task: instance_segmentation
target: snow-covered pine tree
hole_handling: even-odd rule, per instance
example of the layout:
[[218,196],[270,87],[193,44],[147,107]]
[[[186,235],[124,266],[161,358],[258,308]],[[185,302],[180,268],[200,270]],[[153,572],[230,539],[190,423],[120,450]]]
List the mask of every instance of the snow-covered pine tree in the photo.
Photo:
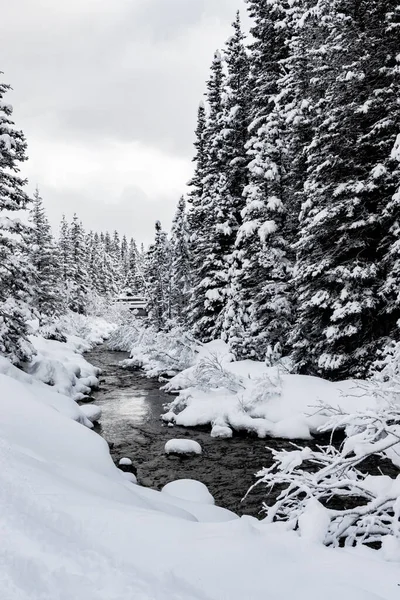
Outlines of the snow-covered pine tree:
[[206,121],[206,114],[204,102],[201,102],[198,109],[194,146],[196,151],[193,161],[195,164],[194,174],[192,178],[189,182],[190,189],[187,200],[189,209],[187,217],[189,232],[189,247],[192,269],[192,289],[189,300],[188,313],[188,321],[193,328],[198,319],[202,316],[204,308],[204,301],[203,297],[195,294],[194,290],[198,288],[202,278],[201,271],[206,252],[205,247],[205,242],[207,235],[207,211],[202,202],[203,194],[203,182],[206,172],[206,164],[207,156],[205,135]]
[[[28,332],[27,321],[30,315],[30,304],[33,292],[32,286],[34,270],[29,261],[26,242],[29,238],[29,229],[19,217],[22,212],[28,208],[30,199],[23,189],[26,181],[18,175],[20,163],[26,160],[26,143],[23,133],[15,128],[12,119],[13,108],[4,99],[6,93],[10,90],[10,86],[0,82],[0,353],[15,363],[29,358],[33,350],[26,337]],[[12,213],[18,213],[18,217],[14,217]]]
[[161,224],[158,220],[155,224],[155,239],[153,244],[151,244],[145,258],[145,274],[147,307],[151,323],[161,330],[166,326],[171,317],[171,251],[166,232],[162,230]]
[[218,194],[216,205],[216,229],[213,242],[215,256],[219,254],[222,267],[218,283],[218,290],[222,303],[222,309],[216,322],[215,333],[228,338],[230,328],[238,309],[237,299],[232,282],[237,259],[234,255],[236,235],[242,222],[241,212],[244,206],[243,192],[248,181],[246,145],[248,138],[248,129],[250,112],[251,94],[249,82],[249,57],[244,43],[245,37],[241,28],[240,15],[238,11],[232,26],[233,34],[227,41],[223,53],[226,75],[224,82],[223,93],[222,120],[220,158],[221,170],[217,188]]
[[117,295],[118,291],[118,274],[115,269],[115,262],[113,252],[107,251],[106,244],[107,236],[100,234],[98,243],[95,243],[94,248],[94,258],[93,258],[95,274],[95,287],[98,294],[104,298],[111,298]]
[[96,231],[91,237],[91,233],[86,238],[88,262],[88,272],[91,289],[98,295],[102,295],[103,291],[102,273],[100,268],[101,264],[101,260],[103,253],[103,245],[100,238],[100,235]]
[[51,233],[51,229],[43,205],[43,201],[38,188],[36,188],[30,212],[30,221],[32,228],[30,235],[29,253],[29,257],[34,267],[36,273],[33,298],[32,299],[33,306],[37,310],[41,322],[46,322],[62,313],[63,309],[65,308],[64,297],[61,287],[60,277],[61,272],[59,251]]
[[[188,315],[194,333],[201,341],[208,341],[218,335],[218,318],[224,306],[225,299],[220,293],[220,287],[226,288],[226,273],[224,255],[216,235],[216,219],[219,202],[219,188],[221,175],[223,171],[223,163],[221,153],[223,142],[222,132],[223,128],[223,92],[224,80],[223,61],[220,53],[216,51],[211,67],[211,74],[207,84],[207,95],[208,113],[201,140],[204,145],[202,157],[198,154],[197,165],[199,169],[199,158],[204,159],[201,173],[202,177],[200,185],[201,196],[196,197],[196,223],[199,216],[202,220],[201,225],[192,234],[192,247],[196,243],[196,250],[193,285]],[[198,183],[199,170],[197,169],[195,184]],[[193,217],[190,224],[192,233],[193,231]],[[197,146],[201,141],[197,137]],[[199,122],[198,129],[203,125]]]
[[121,243],[118,231],[115,230],[113,234],[112,243],[112,252],[111,252],[114,264],[115,279],[117,285],[118,291],[121,291],[121,287],[123,286],[123,267],[121,257]]
[[398,235],[398,206],[392,204],[398,190],[397,165],[392,154],[399,130],[398,83],[397,50],[398,28],[390,28],[389,23],[398,9],[392,1],[320,0],[314,10],[313,44],[309,49],[309,58],[312,68],[310,89],[314,107],[312,123],[314,136],[307,149],[308,170],[305,185],[306,198],[302,208],[297,271],[299,310],[293,339],[295,347],[294,359],[299,372],[315,373],[333,379],[355,376],[365,376],[385,338],[393,328],[395,312],[387,319],[388,301],[381,289],[385,275],[384,264],[390,244]]
[[95,290],[95,277],[93,265],[94,253],[94,233],[91,229],[89,232],[85,233],[85,248],[87,264],[87,268],[89,283],[89,288],[93,293]]
[[70,228],[65,216],[64,214],[61,219],[58,243],[60,262],[61,279],[66,290],[72,277],[72,254],[71,245]]
[[103,242],[104,240],[105,251],[110,255],[112,255],[113,251],[113,241],[109,232],[107,231],[105,232]]
[[121,243],[121,262],[122,280],[122,284],[124,288],[126,280],[129,270],[129,249],[128,242],[125,234],[123,237]]
[[185,198],[182,196],[179,201],[176,213],[173,220],[170,239],[171,257],[171,318],[182,324],[186,322],[187,311],[191,281],[191,260],[189,250],[189,236],[186,213],[185,209],[186,205]]
[[249,128],[250,138],[247,145],[250,162],[248,166],[249,182],[245,189],[246,204],[242,212],[243,221],[237,236],[232,278],[232,307],[227,316],[231,322],[229,336],[231,349],[237,358],[253,356],[263,359],[269,346],[285,346],[291,315],[288,286],[291,276],[290,235],[286,228],[290,206],[285,190],[285,125],[279,102],[280,82],[283,72],[281,62],[287,58],[288,50],[287,30],[281,26],[285,16],[284,4],[273,0],[248,0],[249,12],[254,21],[251,32],[254,40],[251,46],[251,67],[250,78],[252,93],[251,122]]
[[387,223],[385,235],[382,242],[384,277],[380,292],[385,304],[385,313],[386,329],[385,334],[389,336],[389,340],[400,341],[400,322],[398,318],[400,313],[400,106],[399,102],[400,76],[400,55],[398,51],[398,42],[400,35],[400,6],[387,1],[374,6],[375,10],[379,9],[385,16],[378,19],[380,27],[374,30],[375,36],[380,45],[381,68],[379,73],[381,85],[377,92],[371,94],[369,109],[375,112],[378,118],[376,124],[371,129],[370,139],[373,144],[379,147],[381,155],[378,160],[374,170],[376,183],[380,190],[381,194],[385,194],[388,199],[384,213]]
[[144,283],[144,256],[138,250],[135,240],[131,238],[127,249],[126,264],[126,272],[123,284],[123,289],[128,293],[135,295],[143,295],[145,286]]
[[90,283],[87,265],[87,260],[85,244],[85,235],[82,224],[79,220],[76,214],[74,214],[70,229],[71,259],[71,283],[69,297],[69,306],[73,311],[81,314],[85,313],[87,302],[88,292],[90,288]]

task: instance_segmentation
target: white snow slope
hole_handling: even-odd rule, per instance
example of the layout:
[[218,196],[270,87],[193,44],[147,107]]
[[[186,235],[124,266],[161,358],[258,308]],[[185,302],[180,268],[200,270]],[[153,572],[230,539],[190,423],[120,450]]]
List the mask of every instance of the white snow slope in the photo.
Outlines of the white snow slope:
[[[7,375],[3,364],[0,382],[0,598],[6,600],[266,600],[384,600],[399,600],[400,571],[398,563],[385,562],[381,552],[365,549],[330,550],[316,542],[286,531],[277,525],[267,525],[250,517],[238,519],[231,513],[213,505],[187,501],[131,484],[113,464],[105,440],[75,420],[70,399],[57,393],[23,373],[19,381],[12,368]],[[55,404],[58,395],[61,409]]]

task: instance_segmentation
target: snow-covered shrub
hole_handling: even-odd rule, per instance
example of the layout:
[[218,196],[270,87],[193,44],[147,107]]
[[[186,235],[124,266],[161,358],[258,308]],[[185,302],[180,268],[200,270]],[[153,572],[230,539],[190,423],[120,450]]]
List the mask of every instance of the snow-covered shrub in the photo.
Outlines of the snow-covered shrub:
[[253,414],[257,410],[257,406],[266,404],[271,398],[275,398],[281,395],[282,391],[282,384],[281,371],[279,367],[271,368],[265,373],[251,381],[246,382],[245,391],[239,395],[238,401],[241,408],[244,412]]
[[258,472],[259,481],[254,485],[265,484],[270,491],[276,486],[284,487],[273,506],[263,505],[267,514],[266,521],[287,521],[289,526],[300,531],[301,535],[333,546],[378,543],[387,545],[388,536],[395,539],[400,545],[400,475],[395,479],[382,475],[372,476],[363,471],[363,463],[372,456],[395,455],[400,459],[400,407],[392,403],[375,410],[368,410],[354,414],[344,414],[332,408],[323,407],[332,416],[321,430],[326,431],[342,428],[346,429],[346,438],[339,451],[331,445],[316,450],[294,446],[294,451],[278,451],[271,449],[275,464]]
[[400,342],[392,342],[388,344],[374,365],[374,371],[372,375],[372,379],[377,385],[377,393],[381,396],[389,397],[395,401],[400,401]]
[[193,375],[193,379],[196,383],[196,388],[197,388],[203,391],[208,391],[211,389],[224,388],[229,391],[235,393],[245,388],[240,377],[231,372],[224,367],[224,361],[222,357],[216,353],[212,353],[203,357],[197,364]]
[[46,319],[46,321],[41,323],[41,324],[37,330],[37,334],[48,340],[53,340],[62,342],[66,342],[66,337],[65,333],[61,330],[60,323],[57,321],[53,322]]
[[[49,335],[45,336],[48,339],[58,339],[50,334],[55,331],[57,336],[61,335],[65,337],[72,336],[80,338],[85,347],[82,347],[80,351],[85,351],[89,350],[94,346],[103,342],[110,334],[114,330],[115,326],[112,322],[106,320],[102,317],[85,315],[70,311],[68,311],[53,322],[49,330]],[[42,335],[41,331],[38,332]]]
[[115,351],[128,352],[136,345],[141,335],[144,326],[130,313],[125,316],[119,323],[117,328],[112,332],[107,342],[107,347],[111,350]]
[[117,330],[111,338],[109,343],[114,344],[118,334],[121,342],[125,340],[126,344],[130,343],[130,358],[121,363],[124,368],[143,368],[148,377],[171,376],[193,365],[198,344],[191,334],[178,325],[167,332],[158,331],[153,327],[148,327],[138,319],[126,329],[120,328],[120,334]]

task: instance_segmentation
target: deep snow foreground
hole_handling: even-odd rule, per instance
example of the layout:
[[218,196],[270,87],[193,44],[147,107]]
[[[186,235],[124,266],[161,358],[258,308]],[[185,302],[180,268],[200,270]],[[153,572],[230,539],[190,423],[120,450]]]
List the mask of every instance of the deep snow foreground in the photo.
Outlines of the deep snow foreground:
[[250,518],[237,519],[230,513],[212,505],[180,499],[131,484],[113,464],[106,443],[101,437],[45,403],[39,403],[29,393],[29,385],[2,374],[2,409],[0,417],[0,506],[2,540],[0,550],[1,597],[7,600],[75,600],[180,599],[265,599],[266,595],[272,600],[296,598],[307,600],[337,600],[393,600],[398,598],[399,565],[384,562],[379,552],[346,550],[334,551],[301,539],[295,534]]
[[302,539],[294,532],[285,531],[282,525],[268,525],[249,517],[239,519],[230,512],[213,505],[207,493],[196,485],[174,484],[161,493],[143,488],[128,481],[124,473],[113,465],[105,440],[83,425],[80,409],[72,398],[58,393],[32,376],[17,370],[2,359],[0,363],[0,508],[1,530],[0,561],[0,593],[3,600],[164,600],[244,600],[288,600],[294,598],[302,600],[338,600],[393,600],[398,597],[400,579],[398,564],[383,561],[383,553],[366,549],[350,550],[330,550],[309,539]]

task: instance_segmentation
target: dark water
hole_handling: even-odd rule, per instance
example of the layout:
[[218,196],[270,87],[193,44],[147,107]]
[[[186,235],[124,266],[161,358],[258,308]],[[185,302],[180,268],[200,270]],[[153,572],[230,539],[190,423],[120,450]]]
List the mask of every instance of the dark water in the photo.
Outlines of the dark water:
[[[102,369],[100,389],[93,393],[94,400],[102,409],[102,417],[98,430],[111,445],[111,453],[116,465],[121,457],[130,457],[137,470],[138,483],[159,490],[170,481],[183,478],[191,478],[203,482],[208,488],[218,504],[239,514],[248,514],[262,518],[261,509],[266,490],[259,486],[242,502],[243,497],[256,479],[254,475],[260,468],[271,465],[271,455],[266,446],[282,449],[291,449],[290,441],[273,439],[263,440],[245,435],[235,435],[230,441],[210,438],[210,428],[192,428],[168,427],[159,419],[165,403],[171,401],[171,396],[161,391],[159,381],[144,378],[140,371],[123,370],[118,363],[127,357],[126,353],[108,351],[102,346],[85,355],[88,361]],[[166,441],[173,438],[188,438],[199,442],[204,453],[200,456],[188,457],[165,455],[164,448]]]

